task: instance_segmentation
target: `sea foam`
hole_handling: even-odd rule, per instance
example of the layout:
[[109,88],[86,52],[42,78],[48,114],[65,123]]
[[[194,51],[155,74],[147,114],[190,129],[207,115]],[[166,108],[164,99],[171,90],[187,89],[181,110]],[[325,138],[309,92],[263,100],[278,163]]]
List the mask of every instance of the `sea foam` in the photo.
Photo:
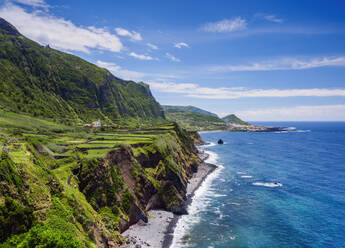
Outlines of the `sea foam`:
[[280,183],[273,183],[257,182],[253,182],[255,183],[251,183],[256,186],[271,187],[281,187],[284,185]]
[[[183,247],[183,243],[181,241],[183,237],[188,231],[193,224],[198,223],[200,219],[199,213],[204,210],[210,205],[211,199],[214,195],[211,187],[213,180],[219,176],[220,172],[224,167],[218,164],[217,163],[218,155],[211,151],[204,151],[210,156],[204,161],[208,163],[217,164],[218,167],[218,168],[208,175],[206,179],[202,183],[198,189],[196,190],[192,199],[192,203],[188,207],[188,215],[181,216],[176,225],[174,232],[171,248],[178,247]],[[199,148],[201,148],[213,145],[206,145]]]

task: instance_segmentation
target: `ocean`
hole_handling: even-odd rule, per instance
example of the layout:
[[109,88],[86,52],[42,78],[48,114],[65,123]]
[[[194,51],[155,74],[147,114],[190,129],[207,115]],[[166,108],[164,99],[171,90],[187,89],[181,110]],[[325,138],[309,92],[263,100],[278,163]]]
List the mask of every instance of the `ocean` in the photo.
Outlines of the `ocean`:
[[[202,138],[211,144],[200,148],[211,154],[207,162],[216,164],[220,167],[205,180],[201,187],[197,191],[189,208],[189,214],[181,217],[175,229],[172,247],[188,247],[227,248],[248,247],[252,248],[311,247],[332,247],[336,248],[345,247],[345,122],[290,122],[286,123],[258,123],[265,125],[289,127],[295,132],[263,133],[216,132],[201,133]],[[225,140],[223,145],[216,144],[219,138]]]

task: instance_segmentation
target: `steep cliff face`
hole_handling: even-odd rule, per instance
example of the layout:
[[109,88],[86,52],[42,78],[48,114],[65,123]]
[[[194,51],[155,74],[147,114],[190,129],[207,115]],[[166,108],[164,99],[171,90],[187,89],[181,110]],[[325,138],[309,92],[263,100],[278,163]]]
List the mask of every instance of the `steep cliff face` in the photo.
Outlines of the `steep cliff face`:
[[[50,159],[43,151],[44,145],[35,141],[27,141],[21,140],[20,152],[8,152],[2,151],[0,163],[0,237],[0,243],[6,241],[0,247],[16,247],[30,242],[38,245],[49,241],[54,246],[58,242],[63,242],[67,245],[60,247],[115,247],[123,242],[120,233],[139,220],[148,222],[147,210],[160,208],[182,214],[185,197],[187,182],[197,168],[200,161],[196,154],[194,142],[197,138],[196,134],[192,135],[174,125],[171,129],[155,137],[152,143],[141,143],[116,147],[102,157],[88,158],[77,152],[71,157],[61,160]],[[13,140],[13,147],[18,145],[19,140]]]
[[141,219],[145,222],[147,219],[145,211],[157,208],[161,208],[172,211],[183,205],[185,197],[187,183],[200,162],[199,158],[195,154],[196,149],[190,135],[176,126],[173,131],[156,139],[154,143],[149,145],[142,145],[134,147],[127,146],[123,146],[116,150],[109,152],[105,158],[80,163],[79,167],[74,169],[74,174],[78,177],[79,189],[86,197],[95,210],[102,212],[106,208],[111,208],[114,212],[119,214],[118,223],[116,230],[121,232],[128,228],[128,226],[135,223]]
[[108,71],[70,54],[64,53],[41,45],[23,36],[10,24],[0,17],[0,108],[8,111],[29,113],[35,116],[40,116],[52,118],[60,122],[69,123],[87,122],[99,119],[109,123],[134,124],[156,120],[165,118],[162,108],[155,100],[146,84],[122,80],[114,76]]

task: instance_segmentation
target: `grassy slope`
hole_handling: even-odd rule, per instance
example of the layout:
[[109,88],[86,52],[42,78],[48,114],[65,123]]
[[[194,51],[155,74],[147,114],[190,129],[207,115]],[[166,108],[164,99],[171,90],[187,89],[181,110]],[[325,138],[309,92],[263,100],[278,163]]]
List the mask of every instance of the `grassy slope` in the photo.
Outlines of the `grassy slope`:
[[162,106],[165,111],[169,110],[180,111],[185,111],[198,113],[205,114],[212,116],[217,117],[217,115],[213,113],[193,106],[176,106],[168,105],[164,105]]
[[221,119],[228,123],[233,123],[243,125],[249,125],[249,123],[242,120],[235,115],[234,114],[230,114],[230,115],[224,117]]
[[165,112],[167,119],[171,120],[178,123],[179,124],[183,127],[189,130],[224,130],[227,128],[225,122],[221,119],[217,117],[212,116],[205,114],[192,112],[190,111],[184,111],[166,110]]
[[[145,201],[141,198],[149,192],[144,187],[151,185],[153,191],[160,192],[165,196],[169,192],[170,197],[163,198],[166,209],[179,202],[179,189],[168,183],[171,172],[176,173],[178,180],[186,181],[189,174],[188,166],[198,160],[190,151],[190,141],[186,133],[170,124],[153,128],[136,130],[114,129],[103,130],[99,129],[87,129],[57,124],[48,119],[36,118],[23,114],[11,113],[0,111],[0,219],[4,217],[8,203],[4,206],[6,197],[10,196],[20,206],[16,211],[20,213],[29,205],[26,215],[34,216],[35,223],[31,224],[26,223],[25,228],[18,229],[14,228],[12,233],[0,237],[0,243],[12,235],[1,247],[15,247],[29,242],[39,244],[51,242],[52,247],[95,247],[97,232],[119,243],[122,239],[119,234],[120,222],[129,221],[129,209],[133,201],[141,208],[145,208]],[[118,171],[106,166],[108,162],[104,162],[109,153],[124,148],[133,151],[133,162],[130,174],[136,185],[134,189],[125,183],[122,174]],[[105,168],[105,173],[110,173],[113,179],[101,178],[107,184],[96,187],[99,191],[92,193],[81,189],[80,181],[90,177],[89,186],[96,180],[93,168]],[[149,168],[144,167],[134,158],[140,156],[149,157],[157,153],[161,154],[161,160]],[[79,178],[74,172],[83,164],[83,177]],[[11,227],[15,226],[16,218],[7,217],[7,222]],[[0,231],[9,227],[0,225]],[[116,186],[115,181],[122,182]]]
[[109,72],[75,56],[52,49],[48,47],[43,47],[37,43],[26,38],[18,33],[15,28],[0,17],[0,108],[14,112],[25,112],[35,116],[47,117],[66,124],[83,123],[99,119],[109,123],[125,124],[134,126],[144,122],[148,123],[164,118],[161,106],[155,100],[146,84],[118,79]]

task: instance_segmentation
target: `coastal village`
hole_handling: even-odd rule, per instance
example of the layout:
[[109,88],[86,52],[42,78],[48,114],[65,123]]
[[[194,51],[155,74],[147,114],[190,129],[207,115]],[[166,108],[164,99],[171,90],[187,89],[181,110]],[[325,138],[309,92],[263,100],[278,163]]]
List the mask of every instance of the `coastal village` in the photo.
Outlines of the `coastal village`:
[[267,132],[278,131],[282,128],[265,127],[263,126],[257,126],[250,124],[246,125],[233,123],[229,122],[227,125],[229,131],[233,131],[250,132]]

